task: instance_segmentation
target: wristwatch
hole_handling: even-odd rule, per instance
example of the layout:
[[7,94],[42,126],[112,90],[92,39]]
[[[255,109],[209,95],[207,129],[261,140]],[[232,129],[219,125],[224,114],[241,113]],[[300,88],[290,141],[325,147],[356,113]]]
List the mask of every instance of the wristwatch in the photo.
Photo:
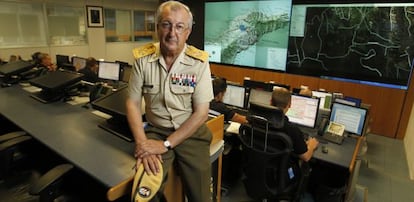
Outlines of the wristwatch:
[[169,150],[173,149],[171,148],[171,144],[170,141],[166,140],[163,142],[163,143],[165,147]]

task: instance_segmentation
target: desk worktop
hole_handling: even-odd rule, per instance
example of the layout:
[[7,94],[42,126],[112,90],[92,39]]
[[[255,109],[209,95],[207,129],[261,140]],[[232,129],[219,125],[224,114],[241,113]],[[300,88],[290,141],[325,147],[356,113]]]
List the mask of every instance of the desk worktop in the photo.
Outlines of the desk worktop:
[[63,102],[58,102],[47,104],[41,103],[29,96],[31,94],[21,89],[18,85],[13,87],[0,89],[0,113],[36,139],[51,149],[58,154],[70,161],[80,169],[92,176],[108,187],[112,187],[130,178],[134,173],[132,167],[135,161],[132,155],[134,147],[133,143],[127,142],[99,128],[98,124],[106,120],[91,113],[92,110],[85,109],[78,105],[73,106]]

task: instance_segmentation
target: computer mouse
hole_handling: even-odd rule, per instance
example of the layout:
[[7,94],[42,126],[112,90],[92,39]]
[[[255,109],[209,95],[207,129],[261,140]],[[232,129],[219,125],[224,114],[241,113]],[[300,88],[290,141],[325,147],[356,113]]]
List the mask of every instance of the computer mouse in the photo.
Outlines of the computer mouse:
[[322,152],[324,153],[328,153],[328,147],[326,146],[322,146]]

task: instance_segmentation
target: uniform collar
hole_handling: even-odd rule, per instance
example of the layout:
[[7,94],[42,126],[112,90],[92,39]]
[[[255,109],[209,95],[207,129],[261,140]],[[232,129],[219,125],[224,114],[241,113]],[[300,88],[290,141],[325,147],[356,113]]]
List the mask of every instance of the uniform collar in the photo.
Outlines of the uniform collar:
[[[185,65],[186,65],[190,66],[194,64],[194,60],[190,57],[185,54],[186,49],[187,51],[188,46],[186,43],[185,46],[183,50],[177,58],[177,61]],[[154,62],[159,60],[161,56],[160,47],[159,42],[158,42],[153,45],[156,47],[156,48],[155,52],[152,54],[148,62]]]

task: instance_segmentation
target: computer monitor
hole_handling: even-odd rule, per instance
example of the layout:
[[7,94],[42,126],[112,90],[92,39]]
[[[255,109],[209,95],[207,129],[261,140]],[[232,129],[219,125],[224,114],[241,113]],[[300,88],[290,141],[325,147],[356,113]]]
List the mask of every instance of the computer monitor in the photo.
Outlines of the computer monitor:
[[72,66],[76,68],[77,71],[78,69],[78,71],[86,67],[86,63],[87,59],[86,58],[78,57],[74,56],[73,58],[72,56]]
[[100,98],[92,102],[92,107],[97,110],[101,111],[112,116],[112,117],[104,122],[100,123],[98,126],[103,129],[113,134],[118,136],[127,141],[132,142],[134,139],[131,130],[130,130],[126,116],[126,106],[125,104],[128,97],[128,93],[127,86],[114,92],[106,96]]
[[257,81],[245,79],[243,82],[243,86],[246,88],[251,89],[255,89],[267,91],[273,91],[273,85],[270,85],[270,83],[263,82],[261,81]]
[[316,91],[312,91],[312,96],[320,98],[320,104],[319,106],[320,108],[329,109],[331,108],[332,100],[332,93],[326,92]]
[[345,131],[359,136],[363,135],[363,132],[367,114],[367,109],[352,106],[339,103],[333,103],[331,112],[330,121],[338,123],[345,125]]
[[356,106],[358,105],[354,102],[347,100],[343,98],[336,98],[334,101],[334,102],[343,104],[352,106]]
[[355,104],[355,106],[360,107],[362,102],[362,99],[354,97],[349,96],[345,96],[344,99],[350,102],[356,103]]
[[20,73],[30,70],[34,65],[31,63],[26,61],[20,60],[19,61],[11,62],[0,66],[0,75],[2,75],[6,77],[9,76],[13,75],[17,75]]
[[226,91],[224,95],[223,102],[224,103],[228,105],[235,106],[235,107],[244,108],[246,93],[245,88],[242,86],[230,84],[228,84],[227,87]]
[[30,84],[37,87],[42,88],[42,91],[33,94],[30,96],[44,103],[48,103],[51,102],[56,101],[64,97],[65,93],[69,90],[73,89],[72,86],[80,81],[84,75],[76,72],[68,71],[63,71],[59,70],[54,72],[49,72],[48,74],[29,80]]
[[101,79],[111,80],[115,81],[119,81],[120,79],[121,68],[119,67],[121,66],[119,63],[113,62],[100,61],[99,64],[98,77]]
[[252,102],[264,105],[270,106],[271,101],[272,93],[271,91],[267,91],[255,89],[253,88],[254,89],[250,89],[248,103],[252,103]]
[[59,67],[63,65],[68,64],[70,63],[69,56],[67,55],[56,55],[56,63]]
[[120,79],[124,82],[129,82],[129,79],[132,72],[132,68],[131,66],[127,66],[123,68],[122,69],[122,79]]
[[317,117],[319,106],[319,102],[320,102],[319,98],[314,98],[298,95],[292,95],[291,100],[291,105],[289,109],[286,114],[286,116],[288,116],[290,122],[303,126],[307,127],[314,128],[316,124]]

